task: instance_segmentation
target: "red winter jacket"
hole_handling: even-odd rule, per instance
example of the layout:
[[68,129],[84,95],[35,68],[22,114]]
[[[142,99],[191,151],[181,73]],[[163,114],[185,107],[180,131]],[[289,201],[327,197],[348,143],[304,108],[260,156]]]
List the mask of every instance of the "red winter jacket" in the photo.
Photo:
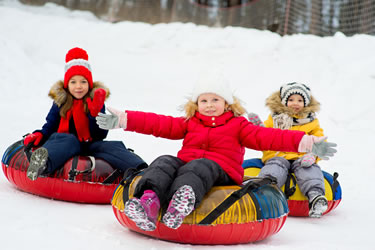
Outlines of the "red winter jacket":
[[305,132],[284,130],[255,126],[243,117],[235,117],[231,111],[225,113],[218,117],[201,115],[200,113],[196,112],[195,116],[187,120],[183,117],[178,118],[174,117],[136,111],[126,111],[128,120],[126,130],[146,134],[151,134],[155,136],[174,140],[183,139],[183,145],[177,156],[184,162],[188,162],[195,159],[206,158],[214,161],[220,165],[223,169],[237,184],[242,184],[244,172],[242,165],[245,151],[245,147],[248,148],[262,151],[267,150],[297,152],[299,143]]

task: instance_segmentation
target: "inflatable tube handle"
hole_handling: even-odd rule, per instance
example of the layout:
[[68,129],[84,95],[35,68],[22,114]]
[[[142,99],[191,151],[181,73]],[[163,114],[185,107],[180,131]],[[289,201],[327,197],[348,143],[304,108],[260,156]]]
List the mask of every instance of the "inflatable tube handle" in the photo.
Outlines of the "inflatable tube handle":
[[339,184],[338,179],[337,181],[339,174],[336,172],[334,172],[333,177],[332,189],[333,193],[336,193],[337,187],[338,189]]
[[79,157],[78,156],[74,156],[72,163],[71,170],[69,172],[69,179],[70,181],[74,181],[75,178],[78,174],[76,169],[78,165],[78,161]]
[[[295,193],[296,189],[296,178],[291,174],[293,173],[289,172],[285,183],[285,188],[284,193],[286,197],[286,199],[290,199],[288,198],[293,195]],[[290,184],[290,180],[292,180],[293,185],[291,188]]]
[[[202,225],[206,225],[211,224],[222,214],[231,206],[245,195],[248,194],[254,198],[252,195],[252,191],[262,186],[275,183],[275,179],[271,178],[254,178],[245,182],[246,184],[240,189],[234,192],[228,197],[208,215],[197,224]],[[257,210],[259,210],[259,206],[257,206]],[[254,201],[257,199],[253,199]]]
[[32,153],[32,149],[33,143],[29,143],[29,144],[24,146],[24,151],[29,162],[30,162],[31,155]]
[[91,168],[83,170],[84,171],[77,170],[78,163],[79,159],[79,156],[74,156],[72,163],[72,166],[70,171],[69,172],[69,179],[70,181],[74,181],[76,176],[80,175],[81,174],[90,173],[94,171],[96,166],[96,162],[95,157],[91,156],[88,156],[88,157],[90,160],[91,164]]
[[95,170],[96,164],[95,157],[91,156],[88,156],[91,162],[91,169],[87,170],[87,172],[93,172]]
[[121,169],[116,169],[101,183],[104,184],[110,184],[114,183],[114,182],[118,177],[124,173]]
[[129,187],[133,180],[137,175],[143,175],[143,169],[137,170],[139,169],[134,168],[131,168],[127,169],[124,175],[125,178],[121,181],[119,185],[122,185],[124,188],[123,195],[123,199],[124,203],[129,200]]

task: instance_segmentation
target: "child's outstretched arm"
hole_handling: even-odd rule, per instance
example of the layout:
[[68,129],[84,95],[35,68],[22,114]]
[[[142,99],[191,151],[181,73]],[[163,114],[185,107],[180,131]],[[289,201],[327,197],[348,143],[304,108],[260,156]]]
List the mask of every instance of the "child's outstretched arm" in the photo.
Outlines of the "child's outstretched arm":
[[240,136],[242,145],[248,148],[263,151],[267,150],[287,152],[305,152],[313,154],[324,160],[328,160],[337,150],[333,147],[336,147],[336,144],[325,141],[327,137],[319,137],[311,135],[307,135],[301,131],[284,130],[272,128],[267,128],[258,126],[248,125],[251,123],[247,121],[242,123],[243,127]]
[[[324,142],[328,138],[323,136],[319,136],[317,135],[322,134],[323,135],[321,127],[315,134],[318,136],[308,135],[303,136],[300,142],[298,150],[300,152],[305,152],[309,153],[305,155],[305,162],[303,158],[302,160],[304,165],[309,166],[314,162],[316,157],[318,157],[324,160],[327,160],[334,155],[337,151],[334,147],[338,145],[330,142]],[[263,127],[265,126],[257,114],[253,113],[249,113],[248,116],[249,121],[254,125]]]
[[185,117],[175,117],[157,114],[149,112],[135,111],[125,110],[127,111],[119,111],[113,108],[109,107],[107,108],[110,114],[99,113],[99,114],[96,118],[96,122],[100,128],[109,130],[110,129],[122,128],[127,131],[150,135],[152,135],[156,137],[160,137],[168,139],[179,140],[184,138],[187,131],[188,123]]
[[102,129],[108,129],[106,130],[112,129],[116,129],[121,128],[126,129],[127,125],[127,116],[126,112],[120,111],[110,107],[107,108],[110,113],[110,114],[99,113],[96,119],[98,126]]
[[304,135],[301,140],[299,144],[298,151],[301,152],[306,152],[310,153],[310,152],[315,155],[324,160],[327,160],[337,152],[337,151],[334,147],[338,146],[337,145],[336,143],[326,142],[327,137],[318,137],[311,135]]

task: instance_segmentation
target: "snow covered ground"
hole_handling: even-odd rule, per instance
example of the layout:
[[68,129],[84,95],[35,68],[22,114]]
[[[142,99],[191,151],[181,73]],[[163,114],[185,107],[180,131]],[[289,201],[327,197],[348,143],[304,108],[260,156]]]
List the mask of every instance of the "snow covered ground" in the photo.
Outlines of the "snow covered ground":
[[[264,120],[269,113],[264,104],[265,98],[282,84],[293,81],[300,81],[310,85],[314,95],[322,104],[322,111],[317,115],[330,141],[338,143],[338,153],[334,158],[321,164],[322,168],[329,173],[339,172],[339,179],[343,192],[343,199],[339,207],[321,219],[299,218],[289,218],[279,233],[260,242],[233,246],[217,246],[216,249],[374,249],[372,238],[373,233],[375,199],[371,192],[375,169],[372,153],[375,138],[374,117],[375,97],[375,37],[364,35],[347,37],[339,33],[332,37],[323,38],[309,35],[280,36],[266,31],[228,27],[223,29],[177,23],[151,25],[143,23],[121,22],[114,24],[101,21],[88,12],[72,11],[53,4],[37,7],[23,6],[16,1],[0,0],[0,119],[1,123],[0,142],[0,152],[27,133],[41,127],[52,102],[47,96],[50,86],[56,81],[63,78],[64,61],[67,50],[76,46],[85,48],[89,53],[94,79],[104,82],[113,93],[106,104],[117,108],[149,111],[178,116],[184,114],[177,108],[185,102],[197,74],[201,69],[222,68],[229,77],[238,97],[243,100],[248,111],[257,112]],[[93,205],[77,204],[46,199],[19,191],[8,182],[4,175],[0,173],[0,243],[1,249],[151,249],[211,249],[211,246],[197,246],[172,243],[146,237],[129,231],[117,222],[110,205]],[[127,146],[132,148],[148,162],[163,154],[176,154],[182,141],[173,141],[120,131],[110,131],[109,139],[122,139]],[[259,157],[261,152],[247,150],[246,158]]]

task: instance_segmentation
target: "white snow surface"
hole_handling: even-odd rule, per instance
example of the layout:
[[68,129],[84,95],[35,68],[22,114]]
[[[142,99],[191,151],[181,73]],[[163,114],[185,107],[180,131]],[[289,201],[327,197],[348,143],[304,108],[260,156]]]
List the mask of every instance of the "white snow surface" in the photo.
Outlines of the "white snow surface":
[[[373,211],[375,200],[372,194],[375,166],[372,156],[375,137],[374,121],[375,37],[367,35],[356,35],[348,38],[340,32],[332,37],[321,37],[300,34],[282,37],[274,33],[237,27],[211,28],[190,23],[151,24],[130,22],[109,23],[99,20],[89,12],[69,10],[53,4],[38,7],[24,6],[16,1],[2,0],[0,4],[0,113],[1,117],[0,152],[4,152],[6,148],[25,134],[41,127],[53,102],[47,95],[52,84],[63,78],[65,54],[71,48],[77,46],[88,50],[94,79],[101,81],[109,87],[112,93],[106,104],[118,109],[141,110],[182,117],[183,113],[179,108],[187,99],[198,72],[205,69],[216,68],[223,70],[230,80],[236,96],[243,100],[248,111],[257,113],[265,120],[269,113],[264,104],[267,97],[284,83],[298,81],[309,84],[313,94],[322,104],[318,117],[328,139],[338,144],[338,152],[335,157],[328,161],[321,162],[322,169],[330,173],[338,172],[343,194],[342,202],[336,209],[320,219],[300,218],[289,217],[280,232],[260,242],[230,246],[215,246],[215,249],[331,249],[374,249],[372,238],[375,221]],[[79,204],[53,200],[22,192],[9,183],[4,175],[0,173],[0,248],[4,250],[13,249],[88,249],[92,250],[113,249],[209,249],[213,247],[168,242],[148,237],[132,232],[118,223],[110,205]],[[175,155],[181,146],[181,141],[174,141],[117,130],[109,132],[108,139],[121,140],[149,163],[159,155],[168,154]],[[245,159],[259,157],[262,153],[247,149]]]

